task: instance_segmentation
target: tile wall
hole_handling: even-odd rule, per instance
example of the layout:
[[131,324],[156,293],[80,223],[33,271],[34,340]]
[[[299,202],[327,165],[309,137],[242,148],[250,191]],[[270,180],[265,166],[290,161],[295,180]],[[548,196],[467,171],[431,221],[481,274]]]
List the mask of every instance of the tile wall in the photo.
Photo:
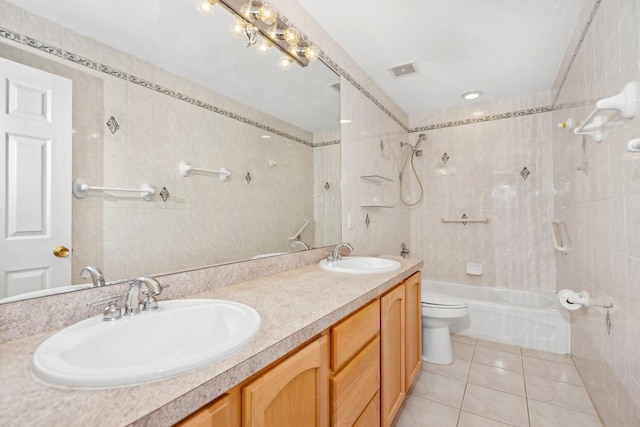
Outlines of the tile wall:
[[[157,194],[150,203],[131,198],[98,196],[92,193],[85,199],[73,199],[73,283],[86,281],[78,276],[84,265],[98,265],[109,280],[181,270],[247,258],[259,254],[292,250],[288,238],[307,218],[313,222],[302,235],[305,243],[316,246],[340,241],[339,210],[339,132],[315,136],[170,73],[73,32],[4,2],[0,2],[0,26],[133,75],[292,135],[293,139],[272,133],[131,82],[83,67],[3,38],[0,42],[1,56],[66,77],[73,81],[73,178],[81,177],[94,186],[137,187],[145,183],[153,184],[159,193],[165,187],[169,198],[165,201]],[[226,183],[212,176],[194,175],[184,178],[177,173],[180,160],[190,161],[194,167],[217,169],[223,166],[234,173]],[[322,166],[335,162],[325,179],[335,183],[331,197],[313,198],[314,184],[313,180],[314,164]],[[317,213],[332,212],[331,225],[321,231],[319,242],[315,242],[314,209]],[[334,144],[319,148],[323,153],[316,162],[311,142],[321,143],[326,135]],[[117,123],[117,130],[106,125],[112,117]],[[245,178],[248,172],[252,176],[249,184]],[[271,139],[261,138],[268,133]]]
[[[553,198],[551,158],[551,112],[543,112],[487,121],[477,120],[473,124],[455,125],[424,131],[428,141],[422,146],[424,155],[413,160],[424,188],[425,200],[411,211],[411,255],[425,261],[424,278],[431,280],[504,287],[525,290],[555,292],[555,266],[548,225],[553,213]],[[535,108],[551,104],[550,93],[540,93],[501,101],[411,118],[412,125],[428,126],[429,124],[444,123]],[[441,218],[461,218],[463,214],[470,218],[489,218],[489,223],[443,223]],[[481,263],[484,273],[478,277],[466,274],[465,263]],[[408,166],[405,174],[410,182],[414,200],[418,185]],[[417,139],[417,133],[410,133],[409,138],[412,143]]]
[[[640,426],[640,315],[638,309],[640,298],[640,162],[640,155],[628,152],[625,147],[629,139],[640,137],[640,119],[624,120],[614,113],[604,112],[610,120],[601,143],[596,143],[587,136],[585,145],[582,138],[565,129],[553,128],[553,154],[555,193],[555,216],[566,222],[575,249],[565,256],[557,255],[557,288],[585,289],[595,298],[613,301],[614,306],[610,313],[612,325],[609,335],[606,326],[606,310],[595,307],[572,312],[572,352],[579,371],[599,413],[607,426]],[[565,64],[573,62],[558,98],[552,124],[563,122],[570,118],[582,120],[589,114],[596,100],[617,94],[626,82],[639,79],[640,43],[640,2],[633,0],[585,1],[580,25],[576,28],[573,47],[583,38],[579,50],[571,49],[566,53]],[[558,78],[558,87],[564,78],[562,74]],[[570,105],[582,105],[572,108],[562,108]],[[589,21],[588,30],[582,34]]]
[[[352,121],[341,126],[342,150],[342,218],[343,240],[352,244],[358,255],[400,255],[401,242],[409,243],[409,212],[399,201],[398,164],[400,160],[400,141],[407,142],[407,133],[360,92],[345,82],[343,77],[341,84],[341,116]],[[384,177],[381,179],[367,179],[361,177],[373,175]]]

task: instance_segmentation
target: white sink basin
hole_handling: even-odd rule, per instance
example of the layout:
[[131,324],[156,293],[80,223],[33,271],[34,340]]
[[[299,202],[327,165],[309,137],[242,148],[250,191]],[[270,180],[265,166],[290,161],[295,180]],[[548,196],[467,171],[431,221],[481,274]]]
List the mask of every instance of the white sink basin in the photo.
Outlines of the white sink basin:
[[370,257],[357,257],[342,257],[339,261],[330,262],[326,260],[322,260],[319,264],[321,268],[332,271],[356,274],[364,274],[390,272],[399,269],[401,265],[398,261],[384,258]]
[[252,308],[243,304],[220,300],[193,299],[183,300],[159,301],[159,309],[109,322],[102,320],[102,315],[86,319],[60,331],[43,342],[34,353],[33,369],[36,376],[46,382],[58,385],[78,387],[109,387],[131,385],[163,379],[202,367],[242,349],[254,339],[258,332],[261,322],[260,315]]

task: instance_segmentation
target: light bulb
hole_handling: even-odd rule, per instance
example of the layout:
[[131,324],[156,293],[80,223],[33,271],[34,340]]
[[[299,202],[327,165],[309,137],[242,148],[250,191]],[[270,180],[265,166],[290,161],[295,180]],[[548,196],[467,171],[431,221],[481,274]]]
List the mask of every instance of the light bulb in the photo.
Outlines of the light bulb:
[[261,43],[257,46],[258,53],[263,56],[268,54],[269,53],[271,49],[272,43],[267,40],[263,39]]
[[315,46],[313,45],[309,45],[304,51],[304,53],[305,57],[311,61],[317,60],[319,57],[320,53],[319,49]]
[[197,7],[200,12],[204,14],[209,15],[214,13],[214,6],[217,2],[217,0],[197,0]]
[[243,5],[240,9],[240,15],[244,16],[246,18],[250,18],[252,5],[252,2],[248,2],[250,3]]
[[245,30],[246,24],[243,20],[239,19],[238,19],[233,23],[231,24],[230,31],[233,35],[239,36],[244,34]]
[[258,14],[260,20],[264,23],[268,25],[271,25],[275,23],[277,19],[277,15],[275,11],[270,7],[268,5],[264,4],[264,5],[260,7]]
[[285,30],[283,35],[285,40],[288,44],[292,46],[296,45],[299,41],[300,39],[300,35],[299,31],[294,28],[290,27]]
[[282,70],[286,70],[290,69],[293,63],[293,61],[290,57],[286,56],[283,56],[280,60],[278,64],[280,69]]

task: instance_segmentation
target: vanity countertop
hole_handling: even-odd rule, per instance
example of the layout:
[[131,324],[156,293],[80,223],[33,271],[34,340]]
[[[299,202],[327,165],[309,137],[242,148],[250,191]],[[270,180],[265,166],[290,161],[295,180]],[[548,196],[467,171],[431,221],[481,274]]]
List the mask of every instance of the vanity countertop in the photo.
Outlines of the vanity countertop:
[[204,292],[190,297],[227,299],[250,305],[260,313],[262,320],[261,329],[256,339],[241,351],[201,369],[169,379],[136,386],[94,390],[57,387],[44,384],[34,377],[31,367],[32,354],[40,343],[56,331],[26,337],[0,345],[0,425],[9,426],[63,425],[68,426],[124,426],[128,425],[149,426],[169,426],[185,417],[354,311],[408,277],[423,266],[422,261],[395,258],[401,263],[401,269],[393,272],[363,275],[330,272],[323,270],[316,264]]

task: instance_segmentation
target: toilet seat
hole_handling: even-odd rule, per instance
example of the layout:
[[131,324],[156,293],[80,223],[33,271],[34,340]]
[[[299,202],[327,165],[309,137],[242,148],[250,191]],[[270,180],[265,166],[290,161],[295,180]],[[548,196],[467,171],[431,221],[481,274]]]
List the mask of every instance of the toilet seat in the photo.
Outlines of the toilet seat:
[[428,293],[423,293],[421,297],[422,301],[422,306],[425,307],[445,309],[451,309],[466,308],[468,304],[463,300],[454,296],[449,295],[430,292],[426,292]]

